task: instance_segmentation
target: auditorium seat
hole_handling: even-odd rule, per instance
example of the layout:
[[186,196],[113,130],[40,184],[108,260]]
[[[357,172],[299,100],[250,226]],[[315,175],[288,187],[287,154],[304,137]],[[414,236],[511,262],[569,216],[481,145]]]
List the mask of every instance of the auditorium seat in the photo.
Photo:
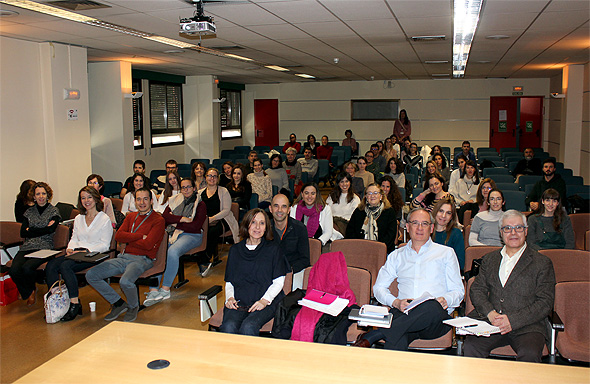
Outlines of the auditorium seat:
[[574,214],[570,214],[569,217],[571,221],[574,232],[575,238],[575,248],[581,250],[585,249],[585,242],[584,237],[587,231],[590,230],[590,213],[578,213]]
[[581,282],[566,282],[558,283],[555,288],[555,311],[558,315],[564,326],[563,332],[559,332],[557,336],[556,346],[561,356],[567,359],[586,362],[590,362],[590,340],[588,328],[588,313],[590,313],[590,281],[583,281]]

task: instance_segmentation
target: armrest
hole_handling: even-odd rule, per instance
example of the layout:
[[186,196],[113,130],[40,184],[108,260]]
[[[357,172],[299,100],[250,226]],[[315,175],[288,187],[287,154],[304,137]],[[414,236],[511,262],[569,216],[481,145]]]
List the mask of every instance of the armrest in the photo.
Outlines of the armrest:
[[560,318],[558,314],[554,311],[553,310],[550,316],[549,315],[549,319],[552,329],[553,329],[557,331],[563,331],[565,327],[562,320]]
[[15,241],[17,242],[7,243],[0,242],[0,248],[5,249],[16,246],[19,246],[23,244],[23,241]]
[[214,285],[205,291],[199,294],[198,297],[199,300],[208,300],[214,297],[222,291],[222,287],[219,285]]

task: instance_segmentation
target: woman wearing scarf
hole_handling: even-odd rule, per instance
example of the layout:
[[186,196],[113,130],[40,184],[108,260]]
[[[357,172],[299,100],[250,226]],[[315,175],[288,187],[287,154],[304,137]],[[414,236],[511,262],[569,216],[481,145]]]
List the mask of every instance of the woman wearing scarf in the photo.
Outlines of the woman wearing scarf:
[[367,239],[382,242],[386,244],[388,253],[393,251],[395,246],[395,239],[397,232],[397,225],[396,214],[382,189],[376,184],[371,184],[366,188],[363,201],[353,213],[348,225],[345,238],[350,239]]
[[[202,227],[206,217],[206,207],[195,192],[195,182],[190,178],[184,178],[181,182],[180,187],[181,193],[173,196],[168,201],[168,205],[164,211],[163,216],[166,222],[166,230],[169,236],[169,245],[167,253],[166,268],[164,274],[162,283],[162,276],[158,276],[158,286],[151,287],[143,304],[146,306],[150,306],[170,297],[170,288],[177,274],[179,266],[179,258],[188,251],[200,245],[202,241]],[[208,262],[207,257],[198,264],[204,264]],[[161,281],[162,287],[158,289]]]
[[[322,242],[322,246],[326,247],[333,234],[333,219],[330,207],[325,204],[321,196],[318,185],[312,182],[304,185],[299,196],[295,201],[290,213],[290,216],[306,225],[309,238],[314,238],[318,239]],[[326,251],[323,247],[322,252]]]

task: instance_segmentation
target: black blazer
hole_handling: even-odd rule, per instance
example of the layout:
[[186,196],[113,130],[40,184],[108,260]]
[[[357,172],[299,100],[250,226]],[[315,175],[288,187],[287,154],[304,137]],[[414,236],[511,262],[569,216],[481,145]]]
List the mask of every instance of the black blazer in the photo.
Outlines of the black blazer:
[[[378,241],[386,244],[388,253],[393,251],[395,247],[395,241],[397,234],[397,228],[396,212],[391,208],[383,210],[377,221],[378,233]],[[366,217],[365,211],[357,208],[353,213],[347,227],[345,238],[350,239],[365,239],[365,234],[362,228]]]
[[550,259],[534,250],[528,245],[511,273],[503,288],[499,278],[499,269],[502,258],[499,249],[484,256],[479,271],[470,289],[470,297],[475,309],[469,316],[487,320],[487,314],[494,309],[507,315],[511,325],[513,334],[518,335],[531,332],[539,332],[547,337],[546,319],[553,309],[555,292],[555,275],[553,266]]

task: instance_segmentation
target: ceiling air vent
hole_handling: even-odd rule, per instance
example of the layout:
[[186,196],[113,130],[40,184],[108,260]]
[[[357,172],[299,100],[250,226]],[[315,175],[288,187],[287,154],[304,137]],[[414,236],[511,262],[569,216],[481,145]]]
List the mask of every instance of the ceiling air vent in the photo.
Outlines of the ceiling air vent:
[[446,37],[446,35],[427,35],[423,36],[413,36],[409,39],[415,42],[434,41],[444,41]]
[[93,1],[89,0],[59,0],[55,1],[49,1],[46,3],[62,8],[74,11],[78,11],[91,10],[105,8],[111,8],[111,6]]

